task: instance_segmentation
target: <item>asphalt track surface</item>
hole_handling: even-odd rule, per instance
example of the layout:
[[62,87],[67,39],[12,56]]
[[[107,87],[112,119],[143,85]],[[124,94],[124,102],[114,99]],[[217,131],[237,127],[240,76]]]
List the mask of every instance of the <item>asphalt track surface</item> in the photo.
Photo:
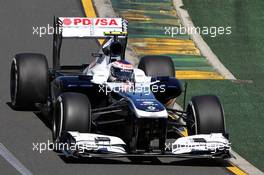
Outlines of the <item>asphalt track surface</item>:
[[[23,1],[19,0],[10,0],[8,1],[0,1],[0,19],[1,23],[0,30],[0,56],[1,60],[0,65],[0,80],[1,84],[0,89],[1,102],[0,107],[0,142],[29,170],[34,174],[96,174],[142,174],[146,175],[150,174],[154,175],[167,174],[215,174],[213,175],[232,174],[226,170],[227,163],[223,161],[217,160],[195,159],[191,160],[185,159],[166,159],[146,161],[140,164],[136,164],[125,158],[119,159],[94,159],[66,160],[53,151],[45,151],[41,153],[37,151],[33,151],[33,143],[42,142],[47,143],[51,138],[51,132],[49,128],[49,123],[43,118],[32,112],[13,111],[6,103],[10,101],[9,96],[9,77],[10,65],[13,55],[20,52],[39,52],[46,55],[51,67],[52,45],[52,36],[46,36],[40,37],[33,33],[33,26],[47,26],[47,24],[52,24],[53,16],[84,16],[82,6],[80,0],[27,0]],[[82,46],[75,45],[74,42],[64,45],[65,53],[65,57],[64,61],[67,63],[74,63],[76,59],[89,60],[87,56],[98,49],[98,45],[96,41],[92,40],[87,40],[85,44],[81,42]],[[17,170],[0,155],[0,174],[19,174]],[[80,48],[87,52],[74,52],[71,50]]]

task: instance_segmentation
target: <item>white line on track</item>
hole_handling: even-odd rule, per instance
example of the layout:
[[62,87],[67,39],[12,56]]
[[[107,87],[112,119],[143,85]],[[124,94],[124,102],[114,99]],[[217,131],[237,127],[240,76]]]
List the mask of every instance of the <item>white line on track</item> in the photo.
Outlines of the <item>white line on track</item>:
[[34,175],[17,159],[1,142],[0,144],[0,155],[11,165],[21,174],[24,175]]
[[[207,59],[211,64],[225,79],[232,80],[236,80],[236,78],[234,76],[221,62],[211,49],[203,39],[199,33],[189,33],[192,39],[200,50],[203,56],[205,56]],[[173,0],[173,3],[179,17],[180,18],[183,25],[188,28],[193,28],[195,27],[189,15],[188,11],[181,8],[184,4],[183,4],[182,0]]]

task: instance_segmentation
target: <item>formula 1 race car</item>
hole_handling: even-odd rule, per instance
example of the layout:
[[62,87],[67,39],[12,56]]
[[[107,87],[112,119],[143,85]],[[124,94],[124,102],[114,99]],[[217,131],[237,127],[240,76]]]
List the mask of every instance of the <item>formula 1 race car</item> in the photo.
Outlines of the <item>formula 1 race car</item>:
[[[45,55],[33,53],[24,53],[15,55],[11,67],[11,77],[10,84],[11,100],[13,108],[19,110],[25,110],[38,109],[52,120],[52,135],[56,151],[60,151],[67,156],[102,157],[135,156],[179,157],[209,157],[226,158],[230,157],[230,145],[226,131],[224,115],[221,103],[217,97],[212,95],[205,95],[192,97],[185,111],[169,107],[168,103],[174,103],[176,98],[184,91],[179,80],[175,78],[175,67],[170,57],[150,55],[142,57],[137,68],[136,68],[126,60],[125,52],[127,43],[127,22],[120,18],[54,18],[53,55],[53,67],[49,69]],[[64,66],[60,64],[60,49],[64,38],[104,38],[105,40],[99,52],[93,54],[95,61],[90,64]],[[188,136],[184,135],[184,131],[188,131]],[[174,139],[171,143],[167,142]]]

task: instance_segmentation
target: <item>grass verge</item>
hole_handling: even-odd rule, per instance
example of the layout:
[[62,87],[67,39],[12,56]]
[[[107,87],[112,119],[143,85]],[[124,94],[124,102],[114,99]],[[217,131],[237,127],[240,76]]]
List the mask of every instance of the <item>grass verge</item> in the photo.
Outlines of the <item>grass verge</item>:
[[264,171],[264,117],[264,67],[264,61],[263,57],[264,53],[264,38],[263,31],[264,25],[263,21],[264,11],[264,1],[256,0],[201,0],[197,1],[191,0],[184,0],[185,7],[188,11],[195,25],[201,27],[221,26],[225,27],[229,26],[232,27],[232,34],[219,36],[213,38],[209,36],[202,36],[224,65],[234,74],[236,78],[243,80],[253,80],[251,81],[244,81],[232,82],[227,80],[223,81],[201,80],[188,81],[189,85],[189,92],[188,97],[199,94],[215,94],[219,96],[225,109],[227,127],[230,134],[230,138],[232,143],[233,149],[260,169]]

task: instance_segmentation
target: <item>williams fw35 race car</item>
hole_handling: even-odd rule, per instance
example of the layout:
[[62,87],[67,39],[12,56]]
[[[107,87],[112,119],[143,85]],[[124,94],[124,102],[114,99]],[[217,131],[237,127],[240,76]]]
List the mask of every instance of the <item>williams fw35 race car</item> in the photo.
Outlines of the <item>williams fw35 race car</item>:
[[[55,151],[59,151],[68,157],[117,157],[142,156],[165,157],[194,157],[217,158],[230,158],[230,145],[226,131],[224,115],[221,103],[217,97],[212,95],[193,96],[185,110],[179,110],[167,104],[174,103],[176,98],[184,91],[179,80],[175,78],[175,67],[170,57],[150,55],[142,57],[137,68],[126,60],[125,52],[127,43],[127,21],[120,18],[93,18],[62,17],[54,19],[53,52],[53,67],[49,68],[45,55],[34,53],[21,53],[14,56],[11,66],[11,78],[10,82],[11,102],[14,109],[19,110],[38,110],[50,119],[52,126],[52,134]],[[105,39],[100,50],[92,55],[96,60],[90,64],[76,65],[60,65],[60,50],[64,38],[69,38]],[[188,135],[184,134],[186,130]]]

